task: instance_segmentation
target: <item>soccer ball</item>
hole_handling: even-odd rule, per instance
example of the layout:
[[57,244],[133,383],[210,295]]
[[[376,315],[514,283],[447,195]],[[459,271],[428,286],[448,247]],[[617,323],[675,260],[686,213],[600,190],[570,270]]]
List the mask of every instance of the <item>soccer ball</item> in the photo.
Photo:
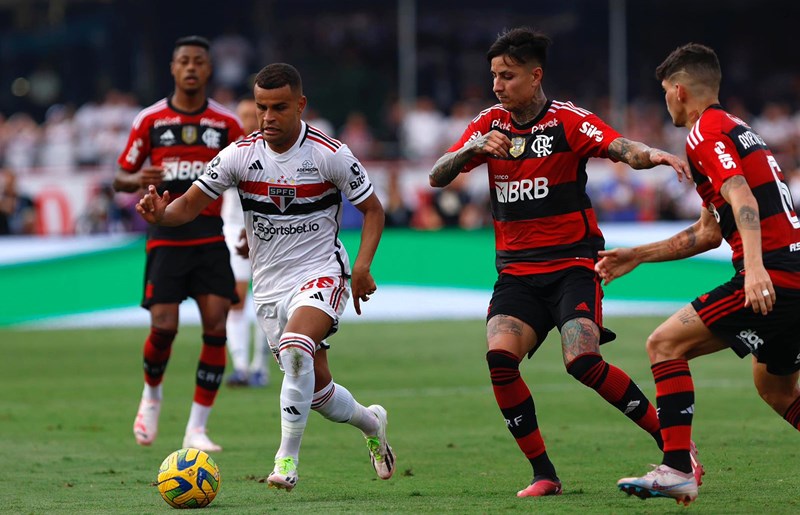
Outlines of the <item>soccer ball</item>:
[[215,462],[206,452],[193,448],[183,448],[172,453],[163,461],[159,469],[157,483],[158,489],[163,499],[174,508],[201,508],[207,506],[215,497],[219,490],[221,479],[219,469]]

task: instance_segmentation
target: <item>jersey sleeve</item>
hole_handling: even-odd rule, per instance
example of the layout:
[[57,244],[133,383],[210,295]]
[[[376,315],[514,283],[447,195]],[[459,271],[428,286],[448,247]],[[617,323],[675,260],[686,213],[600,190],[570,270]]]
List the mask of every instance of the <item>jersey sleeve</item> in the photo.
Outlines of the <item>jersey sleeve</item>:
[[[490,131],[489,130],[488,116],[483,116],[472,120],[463,133],[458,141],[453,144],[447,151],[447,153],[455,152],[464,147],[464,145]],[[487,154],[478,154],[465,164],[460,172],[465,173],[486,162]]]
[[216,199],[223,194],[224,191],[231,187],[238,185],[239,181],[239,171],[242,170],[241,162],[241,153],[237,152],[237,147],[234,142],[220,152],[208,163],[203,174],[195,180],[193,184],[197,186],[206,194],[211,198]]
[[138,118],[133,122],[126,146],[120,155],[117,162],[120,168],[128,172],[133,173],[139,170],[150,153],[151,145],[149,135],[149,124],[147,119],[141,120]]
[[356,205],[364,201],[373,193],[374,189],[370,181],[365,168],[352,153],[347,145],[343,144],[326,162],[327,166],[324,170],[324,176],[338,187],[352,204]]
[[583,158],[595,157],[600,158],[608,158],[608,146],[621,135],[613,128],[596,115],[590,112],[575,107],[575,111],[564,109],[559,110],[563,115],[566,136],[571,149],[577,154]]
[[741,161],[732,142],[722,134],[705,134],[702,140],[693,149],[687,148],[689,158],[709,179],[715,191],[719,193],[724,182],[732,176],[744,174]]

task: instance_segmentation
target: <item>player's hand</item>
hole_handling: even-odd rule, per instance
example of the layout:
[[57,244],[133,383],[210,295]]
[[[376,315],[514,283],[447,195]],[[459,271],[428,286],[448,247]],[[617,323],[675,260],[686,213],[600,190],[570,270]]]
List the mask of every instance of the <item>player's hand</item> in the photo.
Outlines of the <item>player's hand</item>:
[[634,269],[638,264],[635,253],[631,248],[616,248],[611,250],[599,251],[598,255],[601,259],[595,264],[595,270],[603,281],[603,284],[607,285],[615,279],[624,275]]
[[158,186],[163,182],[164,167],[153,166],[142,168],[139,172],[139,180],[142,188],[147,188],[150,186]]
[[693,182],[693,179],[690,168],[687,162],[679,157],[664,151],[657,149],[651,149],[650,154],[650,159],[654,164],[667,165],[672,167],[676,171],[679,182],[682,182],[685,177],[688,182]]
[[249,244],[247,240],[246,234],[246,230],[243,228],[240,233],[239,240],[239,244],[235,247],[237,255],[238,255],[244,258],[249,258]]
[[137,212],[141,215],[143,219],[152,224],[158,224],[163,218],[166,208],[170,201],[170,196],[168,191],[164,192],[163,196],[159,195],[155,186],[150,185],[146,193],[135,206]]
[[370,300],[370,295],[374,294],[377,288],[375,281],[368,270],[364,271],[360,271],[354,267],[351,279],[351,287],[355,310],[358,315],[361,315],[361,309],[360,302],[362,301],[366,302]]
[[745,281],[744,288],[745,298],[744,307],[751,306],[754,312],[766,315],[772,310],[776,301],[776,294],[770,276],[763,266],[756,267],[747,267],[745,271]]
[[486,154],[504,158],[509,156],[508,151],[512,146],[511,141],[506,135],[496,130],[493,130],[488,133],[480,136],[473,140],[472,145],[475,152],[479,154]]

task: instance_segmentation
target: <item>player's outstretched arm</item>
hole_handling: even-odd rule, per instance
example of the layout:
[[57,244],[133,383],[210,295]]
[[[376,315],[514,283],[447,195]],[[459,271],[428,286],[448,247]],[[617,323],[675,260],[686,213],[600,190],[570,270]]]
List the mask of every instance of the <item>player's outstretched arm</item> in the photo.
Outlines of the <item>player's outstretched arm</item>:
[[696,255],[719,246],[722,240],[721,230],[714,217],[708,210],[704,209],[701,213],[700,219],[690,227],[667,239],[631,248],[618,248],[598,252],[599,261],[595,265],[596,271],[605,284],[609,284],[613,280],[626,274],[642,263],[678,260]]
[[470,141],[457,151],[447,153],[437,160],[429,175],[429,182],[432,187],[443,187],[448,185],[456,178],[467,163],[478,154],[488,154],[503,157],[508,157],[508,151],[511,147],[511,142],[507,136],[497,131],[493,130]]
[[676,170],[679,181],[685,179],[692,181],[690,169],[686,161],[674,155],[659,149],[650,147],[643,143],[619,137],[610,144],[608,150],[609,157],[626,163],[634,169],[648,169],[658,165],[666,165],[670,166]]
[[214,200],[193,184],[186,193],[171,203],[168,190],[163,195],[159,195],[155,187],[151,185],[146,193],[136,205],[136,210],[144,219],[150,223],[166,226],[175,226],[184,224],[195,219],[203,209]]
[[368,302],[370,295],[374,294],[377,288],[376,284],[370,270],[382,233],[385,221],[385,215],[384,210],[377,196],[373,192],[368,198],[355,206],[364,214],[361,236],[361,241],[356,260],[353,266],[351,280],[351,288],[356,314],[361,315],[360,301]]
[[130,173],[122,169],[117,170],[112,186],[115,191],[128,192],[136,192],[151,185],[157,186],[162,183],[164,170],[159,166],[147,166],[134,173]]

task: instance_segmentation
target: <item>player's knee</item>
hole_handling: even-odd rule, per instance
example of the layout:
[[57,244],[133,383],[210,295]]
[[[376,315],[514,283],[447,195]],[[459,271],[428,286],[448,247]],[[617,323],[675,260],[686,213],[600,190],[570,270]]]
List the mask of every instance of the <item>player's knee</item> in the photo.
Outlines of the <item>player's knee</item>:
[[306,375],[314,371],[314,359],[313,357],[316,344],[310,337],[296,333],[284,333],[280,340],[279,349],[279,358],[286,375],[297,377]]
[[666,332],[659,329],[657,329],[647,338],[646,345],[646,350],[650,359],[651,363],[657,363],[669,359],[674,359],[678,357],[674,352],[675,349]]
[[512,369],[519,369],[519,360],[513,353],[503,350],[489,350],[486,355],[486,359],[489,369],[493,370],[501,368]]
[[566,365],[567,372],[577,380],[582,381],[589,371],[599,363],[603,361],[603,359],[601,355],[594,353],[585,353],[579,355]]

